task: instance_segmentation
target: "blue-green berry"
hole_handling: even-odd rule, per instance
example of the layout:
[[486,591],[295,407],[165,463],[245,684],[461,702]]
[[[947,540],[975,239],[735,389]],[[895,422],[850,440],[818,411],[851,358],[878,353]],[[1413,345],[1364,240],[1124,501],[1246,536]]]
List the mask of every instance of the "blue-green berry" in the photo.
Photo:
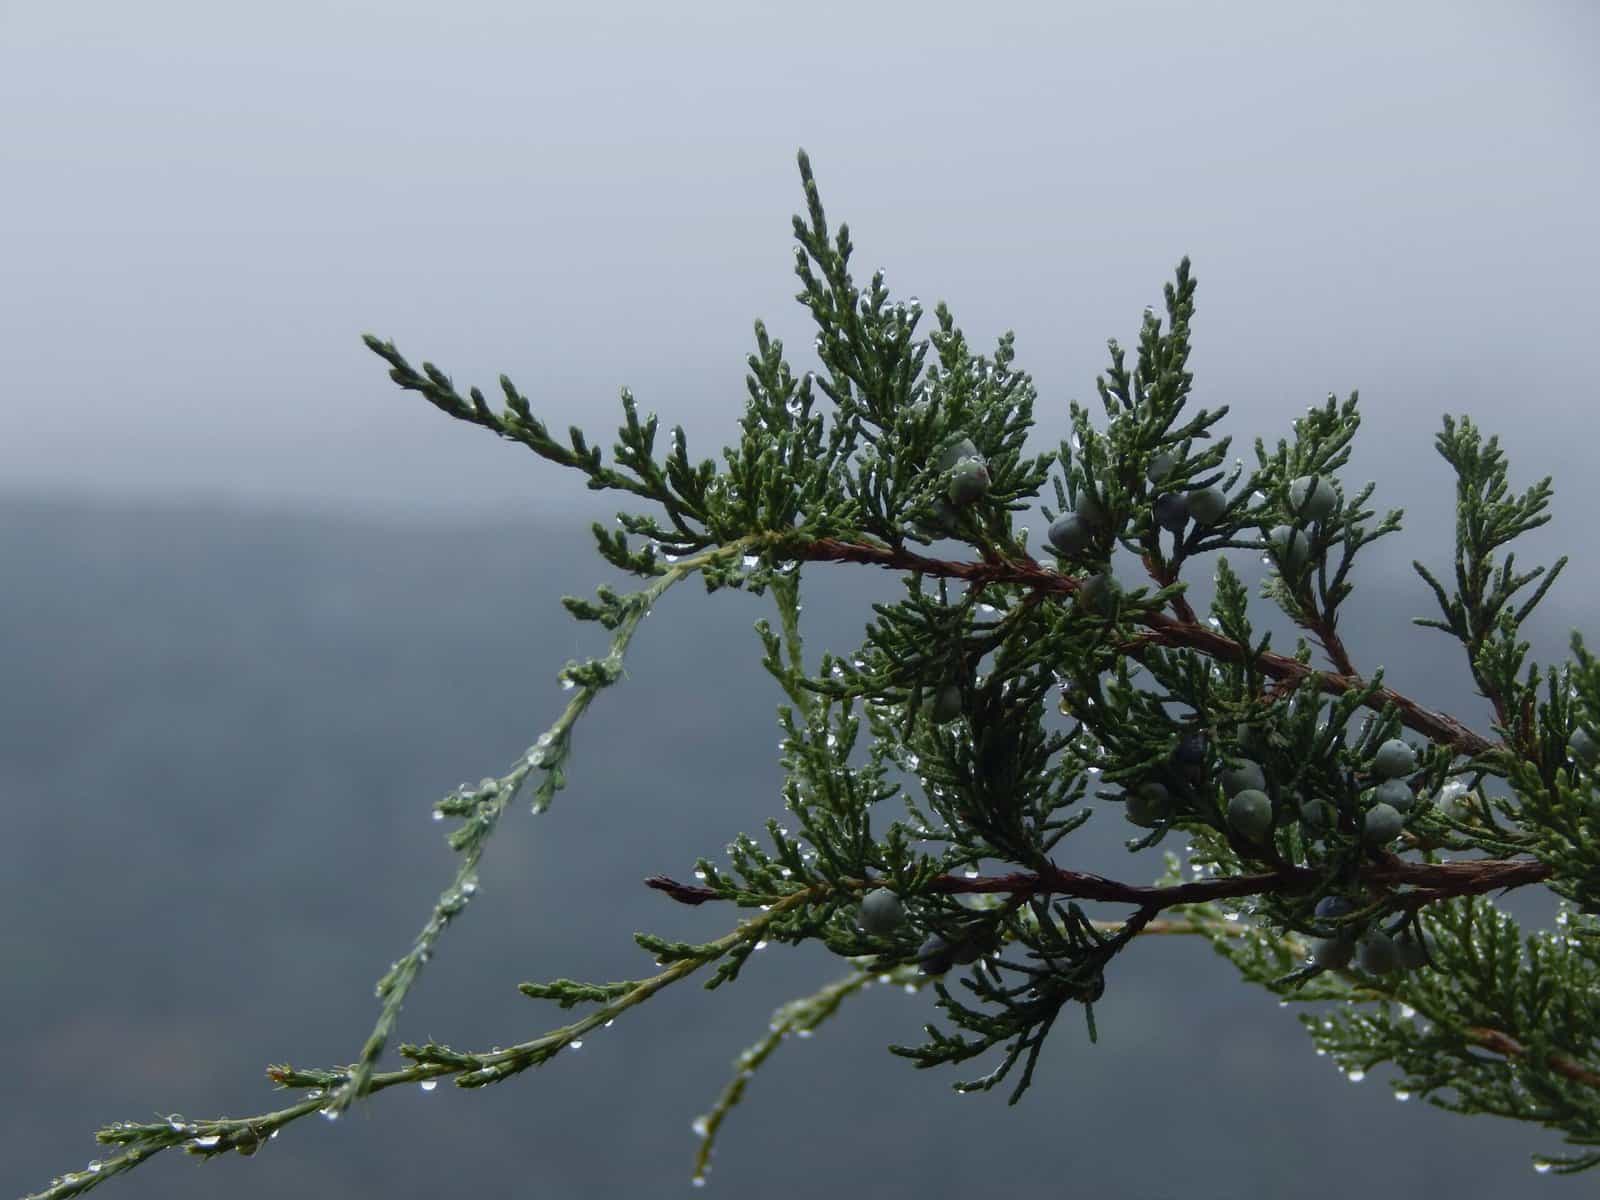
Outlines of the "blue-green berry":
[[1331,830],[1337,823],[1337,809],[1333,803],[1324,798],[1312,798],[1301,803],[1299,807],[1299,816],[1302,823],[1308,830],[1319,833]]
[[1147,781],[1125,796],[1127,820],[1144,828],[1154,828],[1169,816],[1172,810],[1171,796],[1167,788],[1158,781]]
[[1435,797],[1435,806],[1441,814],[1456,820],[1470,820],[1474,815],[1474,803],[1469,793],[1468,785],[1460,780],[1449,780],[1439,790]]
[[1243,759],[1221,771],[1220,782],[1225,795],[1232,796],[1247,789],[1264,790],[1266,786],[1265,776],[1260,764],[1248,759]]
[[987,468],[981,460],[976,458],[964,458],[952,470],[948,493],[951,503],[959,507],[972,504],[988,493],[991,483]]
[[944,451],[936,464],[939,471],[950,470],[966,459],[980,459],[979,451],[975,444],[968,438],[962,438]]
[[1107,514],[1103,502],[1093,489],[1086,486],[1078,492],[1074,505],[1074,513],[1088,525],[1095,528],[1103,527],[1107,522]]
[[1355,943],[1347,937],[1311,939],[1311,958],[1314,964],[1325,969],[1339,969],[1348,965],[1355,950]]
[[1179,766],[1186,767],[1202,766],[1206,762],[1207,748],[1207,740],[1204,734],[1197,732],[1188,732],[1181,737],[1174,752],[1174,760]]
[[1147,466],[1146,477],[1151,484],[1159,484],[1170,475],[1176,462],[1176,456],[1168,451],[1160,451],[1152,458]]
[[1348,897],[1337,895],[1330,895],[1322,898],[1315,907],[1314,914],[1319,919],[1328,920],[1348,915],[1356,911],[1357,905]]
[[1084,579],[1077,592],[1077,604],[1087,610],[1102,614],[1109,612],[1115,589],[1114,581],[1108,572],[1099,572]]
[[1394,840],[1402,832],[1404,825],[1404,817],[1396,810],[1386,803],[1378,803],[1366,812],[1363,822],[1363,839],[1371,843],[1378,844],[1386,844]]
[[1297,518],[1317,522],[1325,521],[1332,513],[1338,501],[1338,493],[1333,483],[1328,479],[1315,475],[1298,477],[1291,483],[1289,491],[1291,513]]
[[877,888],[865,895],[860,905],[858,923],[865,932],[874,936],[886,937],[894,933],[905,921],[905,911],[902,901],[896,893],[886,888]]
[[963,711],[963,699],[961,690],[958,684],[952,682],[942,685],[935,695],[931,712],[932,721],[936,724],[944,724],[959,717]]
[[1228,823],[1240,834],[1251,841],[1259,840],[1269,832],[1273,823],[1273,808],[1271,800],[1263,791],[1251,788],[1240,791],[1230,799],[1227,808]]
[[1182,493],[1167,493],[1157,498],[1153,507],[1153,514],[1156,524],[1174,533],[1181,532],[1188,519],[1189,513],[1188,498]]
[[1268,740],[1266,731],[1261,726],[1254,724],[1244,724],[1236,727],[1235,736],[1239,748],[1247,754],[1264,754],[1268,747]]
[[1080,555],[1093,545],[1093,531],[1088,522],[1075,513],[1059,516],[1049,527],[1047,538],[1051,546],[1057,553],[1070,557]]
[[926,938],[917,951],[916,960],[919,966],[920,973],[927,975],[938,975],[946,973],[954,963],[954,949],[948,941],[936,932]]
[[1373,930],[1358,942],[1356,957],[1357,964],[1364,972],[1381,975],[1393,973],[1401,968],[1401,959],[1394,940],[1380,930]]
[[1387,779],[1373,790],[1373,797],[1376,802],[1386,804],[1403,814],[1410,811],[1415,801],[1415,796],[1410,786],[1402,779]]
[[1288,525],[1281,525],[1272,529],[1268,539],[1282,570],[1295,573],[1309,561],[1311,553],[1311,543],[1305,532]]
[[1385,778],[1396,778],[1409,775],[1415,771],[1417,764],[1416,754],[1409,744],[1400,739],[1390,739],[1381,744],[1373,760],[1373,771],[1378,775]]
[[1408,929],[1394,941],[1400,968],[1406,971],[1413,971],[1428,965],[1431,947],[1417,937]]
[[1600,759],[1600,744],[1580,725],[1574,729],[1567,742],[1567,749],[1573,760],[1585,766],[1594,766]]
[[1211,486],[1196,490],[1188,494],[1188,504],[1189,514],[1199,525],[1208,526],[1215,524],[1227,510],[1228,502],[1225,494],[1219,487]]
[[958,512],[943,495],[935,498],[931,506],[932,510],[928,518],[917,522],[918,531],[930,538],[949,537],[957,531]]

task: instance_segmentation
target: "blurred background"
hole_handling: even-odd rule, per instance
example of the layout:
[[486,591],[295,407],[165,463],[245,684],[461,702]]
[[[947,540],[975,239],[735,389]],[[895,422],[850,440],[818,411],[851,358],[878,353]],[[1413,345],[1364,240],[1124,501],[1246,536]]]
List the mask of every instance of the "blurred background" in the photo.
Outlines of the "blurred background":
[[[1503,438],[1517,488],[1553,474],[1556,519],[1527,539],[1518,562],[1576,559],[1530,629],[1536,657],[1560,660],[1573,627],[1593,635],[1592,458],[1600,16],[1586,3],[1224,4],[834,4],[152,3],[0,4],[0,774],[1,1193],[22,1194],[98,1155],[94,1127],[153,1114],[243,1115],[278,1106],[263,1067],[348,1062],[376,1015],[371,984],[405,946],[453,865],[429,806],[459,781],[505,770],[559,711],[558,668],[603,646],[558,605],[609,577],[585,530],[616,507],[546,464],[395,389],[359,338],[370,330],[474,385],[507,372],[557,430],[576,422],[607,443],[624,384],[707,454],[732,438],[757,316],[810,368],[812,331],[794,296],[790,215],[803,206],[794,151],[809,150],[831,221],[851,224],[859,282],[881,265],[897,297],[946,302],[979,350],[1009,328],[1040,392],[1038,448],[1063,436],[1068,399],[1092,400],[1109,335],[1129,342],[1183,254],[1199,276],[1195,402],[1228,406],[1237,453],[1284,435],[1306,405],[1360,388],[1366,417],[1346,485],[1378,480],[1377,506],[1406,509],[1406,530],[1368,550],[1344,632],[1358,666],[1483,725],[1483,708],[1444,636],[1408,625],[1432,605],[1409,560],[1449,568],[1453,478],[1430,448],[1442,412],[1466,413]],[[1538,1130],[1396,1103],[1379,1071],[1354,1087],[1311,1050],[1295,1019],[1201,946],[1161,938],[1123,955],[1099,1009],[1100,1044],[1062,1027],[1025,1102],[952,1093],[953,1072],[916,1072],[882,1047],[918,1041],[929,998],[869,989],[813,1039],[784,1045],[725,1125],[708,1194],[805,1197],[865,1186],[883,1198],[980,1190],[1199,1200],[1247,1195],[1491,1197],[1592,1185],[1534,1178],[1528,1156],[1558,1144]],[[775,705],[750,627],[771,601],[686,589],[667,598],[578,734],[570,787],[545,817],[510,812],[486,857],[482,891],[412,995],[401,1036],[474,1048],[527,1039],[562,1019],[515,990],[521,979],[635,977],[650,967],[629,934],[714,937],[731,915],[680,908],[642,887],[779,814]],[[484,1092],[385,1093],[338,1123],[297,1124],[252,1160],[164,1157],[111,1184],[107,1196],[679,1195],[690,1187],[691,1131],[775,1006],[842,973],[824,954],[772,948],[731,989],[670,991],[548,1067]],[[821,567],[807,575],[811,646],[847,649],[892,579]],[[1107,811],[1063,847],[1064,861],[1144,882],[1161,864],[1122,852],[1127,826]]]

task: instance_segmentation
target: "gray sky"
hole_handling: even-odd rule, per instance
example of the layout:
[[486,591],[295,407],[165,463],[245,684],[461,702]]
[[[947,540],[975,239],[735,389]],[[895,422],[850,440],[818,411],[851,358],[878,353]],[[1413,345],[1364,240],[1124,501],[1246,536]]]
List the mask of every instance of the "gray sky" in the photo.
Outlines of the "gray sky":
[[1448,530],[1449,479],[1428,446],[1441,410],[1468,411],[1505,436],[1520,481],[1553,472],[1569,514],[1600,503],[1586,436],[1595,387],[1584,365],[1600,315],[1597,229],[1600,21],[1587,3],[998,5],[980,23],[957,4],[842,4],[192,3],[0,3],[0,341],[8,383],[0,403],[0,479],[7,490],[200,495],[411,516],[516,508],[593,511],[602,502],[537,460],[396,391],[358,339],[371,329],[468,384],[509,373],[557,428],[577,420],[610,442],[619,384],[689,428],[691,450],[715,451],[734,427],[756,315],[787,340],[798,370],[811,365],[807,316],[794,302],[789,217],[801,204],[794,150],[810,150],[831,218],[852,224],[861,279],[882,264],[897,295],[946,300],[980,347],[1008,327],[1042,392],[1043,446],[1059,438],[1068,397],[1090,398],[1108,335],[1132,341],[1139,315],[1186,252],[1199,275],[1197,398],[1236,406],[1228,431],[1277,437],[1306,404],[1360,387],[1370,428],[1356,471],[1389,484],[1384,496]]

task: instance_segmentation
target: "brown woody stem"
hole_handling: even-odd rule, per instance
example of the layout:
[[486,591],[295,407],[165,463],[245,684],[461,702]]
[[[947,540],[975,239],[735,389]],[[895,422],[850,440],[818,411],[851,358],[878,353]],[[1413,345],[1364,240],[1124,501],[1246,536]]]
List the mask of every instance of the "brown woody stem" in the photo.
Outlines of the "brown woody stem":
[[[965,581],[975,585],[999,583],[1024,587],[1043,594],[1074,595],[1083,581],[1047,568],[1030,559],[989,562],[961,562],[931,558],[906,549],[828,539],[799,544],[794,555],[810,561],[853,562]],[[1379,711],[1392,703],[1405,726],[1462,755],[1476,757],[1501,748],[1447,714],[1438,713],[1389,688],[1378,688],[1365,705]],[[1148,644],[1188,647],[1220,661],[1245,664],[1251,651],[1202,623],[1180,620],[1157,611],[1141,615],[1138,620],[1149,632],[1116,648],[1129,654]],[[1290,657],[1269,652],[1257,657],[1255,667],[1287,691],[1308,677],[1316,677],[1323,692],[1337,696],[1366,685],[1358,675],[1321,672]]]

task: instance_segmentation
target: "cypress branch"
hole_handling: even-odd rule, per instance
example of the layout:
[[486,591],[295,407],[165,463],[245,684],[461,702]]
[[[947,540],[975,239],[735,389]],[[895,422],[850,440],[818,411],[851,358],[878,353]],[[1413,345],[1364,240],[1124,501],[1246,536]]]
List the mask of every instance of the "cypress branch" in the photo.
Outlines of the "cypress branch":
[[[1361,550],[1400,529],[1402,513],[1368,508],[1377,486],[1341,482],[1360,421],[1356,394],[1313,407],[1247,471],[1216,432],[1227,411],[1193,407],[1188,363],[1198,284],[1186,258],[1141,324],[1133,355],[1111,340],[1097,418],[1074,402],[1051,453],[1028,454],[1036,395],[1007,332],[988,355],[974,351],[942,301],[924,338],[920,300],[894,300],[881,272],[857,286],[848,226],[831,229],[805,152],[798,158],[806,212],[795,217],[797,298],[815,320],[819,371],[797,374],[758,320],[737,439],[716,459],[692,460],[680,428],[659,448],[660,421],[626,391],[609,459],[581,428],[555,438],[525,395],[501,376],[499,408],[428,361],[415,368],[391,342],[366,337],[398,386],[634,505],[594,532],[599,557],[643,583],[563,600],[569,614],[611,632],[609,652],[559,672],[572,698],[511,769],[435,802],[459,862],[410,947],[378,983],[379,1017],[349,1065],[268,1070],[295,1102],[251,1117],[116,1123],[96,1135],[116,1152],[36,1194],[53,1199],[83,1193],[167,1150],[250,1156],[306,1115],[338,1113],[399,1084],[489,1086],[535,1068],[691,974],[727,987],[760,945],[816,943],[850,964],[850,974],[781,1008],[705,1119],[694,1177],[703,1181],[717,1129],[786,1035],[808,1033],[878,977],[931,993],[941,1019],[895,1053],[928,1070],[984,1059],[986,1071],[955,1086],[1023,1096],[1074,1008],[1095,1040],[1094,1005],[1117,986],[1117,956],[1141,936],[1205,936],[1248,981],[1285,1000],[1324,1006],[1304,1020],[1313,1042],[1355,1078],[1389,1062],[1399,1091],[1457,1112],[1528,1121],[1560,1132],[1577,1152],[1535,1166],[1568,1174],[1600,1163],[1600,795],[1600,666],[1575,633],[1568,664],[1533,664],[1521,629],[1567,562],[1518,571],[1510,544],[1549,519],[1549,479],[1513,496],[1505,454],[1467,418],[1446,417],[1436,447],[1458,476],[1454,571],[1412,564],[1440,613],[1417,621],[1456,640],[1496,718],[1486,734],[1391,687],[1380,665],[1363,674],[1338,622]],[[379,1071],[418,974],[477,890],[477,868],[502,815],[527,782],[538,813],[566,786],[576,726],[601,692],[623,680],[625,655],[655,601],[687,578],[772,598],[778,620],[757,622],[762,664],[780,690],[785,817],[701,860],[693,885],[656,874],[644,883],[680,905],[730,904],[754,914],[709,943],[636,935],[661,970],[640,980],[525,982],[523,993],[581,1016],[507,1048],[462,1052],[442,1043],[400,1044],[401,1068]],[[874,607],[860,647],[807,663],[800,599],[804,571],[855,566],[895,572],[905,595]],[[1083,822],[1110,811],[1134,825],[1131,853],[1183,838],[1161,869],[1116,879],[1062,865]],[[1291,654],[1274,649],[1226,552],[1263,556],[1270,569],[1259,593],[1301,632]],[[1562,899],[1556,929],[1525,934],[1489,895],[1539,885]],[[1209,616],[1199,614],[1187,585],[1206,558],[1216,586]],[[1121,920],[1090,920],[1079,900],[1129,906]],[[1039,508],[1049,532],[1035,540],[1018,517]]]

